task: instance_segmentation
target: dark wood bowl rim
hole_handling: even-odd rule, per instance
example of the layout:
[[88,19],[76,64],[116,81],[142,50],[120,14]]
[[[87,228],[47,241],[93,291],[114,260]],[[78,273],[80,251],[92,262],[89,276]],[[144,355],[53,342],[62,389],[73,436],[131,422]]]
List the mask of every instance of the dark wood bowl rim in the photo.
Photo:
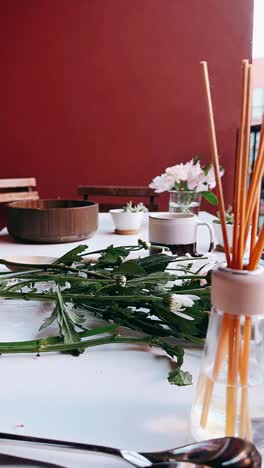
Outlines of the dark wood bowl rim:
[[[13,202],[8,204],[6,208],[25,209],[23,210],[40,211],[63,210],[67,210],[71,209],[77,210],[85,208],[93,207],[98,207],[98,203],[90,201],[83,200],[61,199],[41,199],[39,200],[28,200]],[[61,203],[65,202],[68,203],[72,203],[73,206],[56,206],[38,207],[38,203],[47,203],[45,202],[52,203]],[[32,204],[32,203],[36,206],[26,206],[31,204]],[[77,204],[75,207],[74,205]]]

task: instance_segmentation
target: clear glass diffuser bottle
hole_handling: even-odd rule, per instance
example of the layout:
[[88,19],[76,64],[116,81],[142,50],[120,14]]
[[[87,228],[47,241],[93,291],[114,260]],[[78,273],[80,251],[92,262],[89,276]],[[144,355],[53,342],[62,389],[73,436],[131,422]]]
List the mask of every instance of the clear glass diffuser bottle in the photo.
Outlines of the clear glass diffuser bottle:
[[212,274],[212,290],[211,297],[213,306],[210,317],[203,358],[194,402],[191,417],[191,429],[193,437],[197,440],[201,440],[225,436],[237,436],[254,441],[258,447],[264,448],[264,269],[259,267],[256,271],[234,270],[227,268],[220,268]]

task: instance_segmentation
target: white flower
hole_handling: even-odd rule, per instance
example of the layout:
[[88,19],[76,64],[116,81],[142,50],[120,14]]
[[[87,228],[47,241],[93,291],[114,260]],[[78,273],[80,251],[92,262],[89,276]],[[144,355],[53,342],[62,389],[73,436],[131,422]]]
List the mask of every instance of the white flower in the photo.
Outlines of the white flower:
[[206,180],[209,188],[213,189],[216,185],[214,169],[215,168],[211,167],[208,172]]
[[188,320],[192,320],[194,319],[186,314],[180,313],[185,310],[186,307],[192,307],[194,304],[194,300],[199,300],[199,297],[194,295],[190,295],[172,294],[169,299],[169,303],[170,311],[174,313],[179,316]]
[[203,183],[199,183],[199,185],[197,186],[195,191],[198,193],[203,192],[208,192],[208,187],[207,185]]
[[[149,186],[154,189],[158,193],[160,193],[174,189],[181,190],[185,190],[186,189],[197,192],[207,192],[215,187],[216,183],[213,167],[210,168],[207,174],[206,173],[209,167],[202,168],[199,160],[195,159],[184,164],[182,163],[166,168],[165,173],[160,176],[154,178]],[[221,168],[220,175],[222,176],[224,172]]]
[[[208,186],[209,189],[211,189],[215,188],[216,185],[215,176],[214,170],[213,166],[209,169],[208,173],[206,177],[206,182]],[[222,177],[224,173],[223,169],[221,169],[220,172],[220,176]]]
[[165,192],[163,191],[168,191],[172,189],[174,185],[174,179],[166,174],[162,174],[161,176],[158,176],[153,179],[149,186],[151,188],[155,190],[155,192],[160,193]]
[[187,183],[190,190],[194,190],[198,192],[199,192],[203,191],[208,189],[207,188],[204,184],[206,181],[206,177],[204,172],[200,165],[200,164],[199,160],[196,164],[190,166],[188,173]]
[[188,179],[188,175],[190,166],[192,166],[192,162],[188,162],[185,164],[181,163],[174,166],[168,167],[165,172],[166,172],[166,174],[172,177],[173,177],[174,181],[177,183],[181,181],[185,181]]
[[99,259],[100,255],[99,254],[95,255],[89,255],[89,253],[84,257],[82,258],[80,263],[88,264],[93,263],[97,263]]

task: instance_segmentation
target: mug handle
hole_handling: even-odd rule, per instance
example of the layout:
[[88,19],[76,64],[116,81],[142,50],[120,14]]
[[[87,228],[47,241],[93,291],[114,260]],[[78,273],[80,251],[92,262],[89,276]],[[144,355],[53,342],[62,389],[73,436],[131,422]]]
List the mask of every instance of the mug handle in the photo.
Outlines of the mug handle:
[[[211,252],[213,250],[214,246],[214,232],[212,227],[210,223],[206,222],[197,221],[196,228],[195,226],[195,230],[196,246],[197,244],[197,233],[198,227],[203,225],[207,227],[209,231],[210,237],[210,243],[209,248],[207,251],[207,252]],[[199,255],[197,252],[196,253],[196,255]]]

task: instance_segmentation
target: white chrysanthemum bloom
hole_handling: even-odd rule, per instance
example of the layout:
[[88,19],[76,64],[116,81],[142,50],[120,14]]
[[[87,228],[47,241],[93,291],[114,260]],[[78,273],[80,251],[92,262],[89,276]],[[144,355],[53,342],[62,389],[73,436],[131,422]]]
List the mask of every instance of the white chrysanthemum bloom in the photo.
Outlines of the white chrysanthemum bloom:
[[174,166],[173,166],[166,168],[166,174],[174,179],[176,183],[178,183],[182,181],[186,181],[188,178],[188,174],[190,169],[193,165],[192,166],[192,162],[188,162],[185,164],[181,163]]
[[190,190],[194,190],[198,192],[205,191],[209,190],[205,184],[206,182],[206,177],[204,172],[200,165],[200,162],[195,163],[197,164],[191,166],[188,172],[188,176],[187,181],[188,187]]
[[87,278],[87,274],[85,272],[81,271],[78,272],[78,277],[83,278]]
[[173,188],[175,181],[172,177],[166,174],[163,174],[160,176],[155,177],[149,185],[149,187],[155,190],[155,192],[160,193],[171,190]]
[[186,307],[191,307],[194,305],[194,301],[199,299],[199,297],[195,295],[190,295],[172,294],[169,299],[169,303],[170,311],[174,313],[179,316],[188,320],[195,320],[187,314],[183,314],[182,311],[184,311]]
[[99,259],[100,255],[99,254],[95,255],[91,255],[87,254],[86,256],[82,258],[81,263],[88,264],[93,263],[97,263]]
[[[216,184],[214,169],[215,168],[211,167],[208,172],[206,177],[206,181],[208,185],[209,189],[211,189],[215,188]],[[220,176],[222,177],[224,173],[224,170],[222,169],[220,169]]]
[[216,183],[215,178],[214,168],[212,167],[211,167],[208,172],[207,177],[207,183],[209,188],[211,189],[215,188]]

